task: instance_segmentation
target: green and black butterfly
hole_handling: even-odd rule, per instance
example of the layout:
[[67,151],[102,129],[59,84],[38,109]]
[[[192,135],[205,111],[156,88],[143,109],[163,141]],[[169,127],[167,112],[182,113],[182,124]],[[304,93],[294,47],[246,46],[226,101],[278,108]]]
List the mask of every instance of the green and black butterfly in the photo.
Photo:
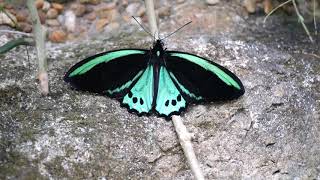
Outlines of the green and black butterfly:
[[230,100],[238,97],[244,94],[244,88],[240,80],[231,72],[225,68],[202,57],[192,54],[176,51],[164,51],[162,40],[156,40],[151,50],[137,49],[123,49],[105,52],[88,58],[74,65],[65,75],[64,80],[69,83],[76,89],[103,94],[119,100],[122,106],[126,106],[129,112],[135,112],[139,115],[148,114],[155,111],[159,116],[163,116],[169,118],[173,115],[178,115],[186,108],[189,103],[218,101],[223,100]]

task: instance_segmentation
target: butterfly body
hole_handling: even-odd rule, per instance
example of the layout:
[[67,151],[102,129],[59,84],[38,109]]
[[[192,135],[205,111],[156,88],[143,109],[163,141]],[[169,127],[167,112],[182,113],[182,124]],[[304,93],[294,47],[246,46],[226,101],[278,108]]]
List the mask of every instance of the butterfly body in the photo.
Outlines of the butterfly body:
[[152,50],[134,49],[123,49],[106,52],[92,56],[74,65],[65,75],[64,80],[70,83],[72,87],[81,90],[99,93],[118,99],[123,107],[124,106],[131,112],[135,112],[139,115],[148,114],[154,110],[158,115],[168,118],[175,114],[179,114],[187,107],[188,103],[199,102],[209,102],[219,100],[228,100],[236,98],[240,96],[245,92],[242,83],[235,75],[225,68],[206,59],[192,54],[176,51],[166,51],[161,40],[157,40],[154,44]]

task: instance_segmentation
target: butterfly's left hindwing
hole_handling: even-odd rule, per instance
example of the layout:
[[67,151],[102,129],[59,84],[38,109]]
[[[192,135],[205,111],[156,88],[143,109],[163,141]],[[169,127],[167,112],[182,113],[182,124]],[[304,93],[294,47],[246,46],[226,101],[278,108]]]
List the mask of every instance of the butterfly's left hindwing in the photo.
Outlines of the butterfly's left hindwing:
[[192,54],[174,51],[168,51],[166,57],[166,66],[168,70],[171,77],[177,85],[181,91],[188,102],[192,102],[203,101],[207,102],[219,100],[230,100],[238,97],[244,94],[244,88],[241,82],[238,77],[231,72],[225,68],[217,64],[207,60],[206,59]]
[[72,85],[71,86],[79,90],[106,94],[112,97],[121,97],[125,95],[127,91],[142,75],[144,70],[147,66],[148,62],[147,57],[147,51],[138,49],[123,49],[103,53],[92,56],[78,63],[71,68],[65,75],[64,80]]

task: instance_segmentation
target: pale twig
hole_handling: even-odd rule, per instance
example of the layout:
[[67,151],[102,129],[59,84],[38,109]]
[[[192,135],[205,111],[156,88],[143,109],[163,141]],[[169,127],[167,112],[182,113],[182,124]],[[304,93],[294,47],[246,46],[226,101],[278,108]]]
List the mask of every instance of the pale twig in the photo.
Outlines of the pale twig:
[[288,3],[292,1],[293,0],[287,0],[287,1],[281,4],[275,8],[270,12],[269,12],[265,18],[264,19],[263,23],[265,23],[268,17],[272,14],[278,9]]
[[311,42],[314,42],[312,36],[311,36],[309,31],[304,22],[304,18],[303,17],[300,13],[298,8],[297,7],[295,0],[292,0],[295,10],[300,22],[301,22],[301,23],[303,27]]
[[30,12],[32,22],[33,26],[33,31],[36,44],[37,53],[38,59],[38,67],[39,73],[38,71],[38,76],[40,83],[40,90],[43,95],[47,95],[49,92],[48,74],[47,71],[47,63],[45,47],[45,29],[41,24],[39,16],[37,10],[35,6],[35,1],[33,0],[28,0],[27,2],[27,6]]
[[182,148],[187,159],[189,165],[194,175],[196,180],[204,180],[204,177],[200,168],[200,166],[193,149],[191,139],[191,135],[187,130],[182,121],[182,118],[179,116],[174,116],[176,115],[172,116],[172,120],[178,136],[180,144],[181,144]]
[[[176,130],[181,145],[185,155],[187,157],[188,163],[194,175],[196,180],[203,180],[204,178],[200,168],[199,163],[196,158],[192,145],[191,141],[191,137],[186,128],[183,124],[182,119],[180,116],[172,116],[172,120]],[[155,12],[154,8],[154,4],[153,0],[145,0],[146,8],[146,10],[151,31],[152,34],[155,34],[155,38],[159,40],[159,35],[157,25]]]
[[156,17],[155,13],[154,4],[153,0],[145,0],[146,11],[148,19],[148,20],[150,27],[151,33],[154,34],[156,39],[159,39],[159,33],[157,25]]
[[17,34],[29,37],[33,37],[33,35],[29,33],[20,32],[20,31],[5,30],[0,30],[0,33],[4,33]]
[[317,35],[317,28],[316,17],[315,13],[316,9],[316,2],[317,1],[313,0],[313,18],[315,31],[315,35]]

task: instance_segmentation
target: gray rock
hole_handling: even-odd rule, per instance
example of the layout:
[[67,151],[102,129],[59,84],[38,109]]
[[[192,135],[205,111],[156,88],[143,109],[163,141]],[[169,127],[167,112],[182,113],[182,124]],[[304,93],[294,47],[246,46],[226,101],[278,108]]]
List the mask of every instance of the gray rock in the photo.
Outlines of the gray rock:
[[[64,22],[64,24],[66,28],[69,32],[74,32],[76,29],[76,16],[73,11],[68,10],[67,12],[66,10],[64,17],[65,17]],[[61,21],[63,21],[62,19]]]
[[[0,179],[61,179],[65,178],[76,179],[189,179],[193,178],[174,133],[172,123],[153,116],[141,117],[128,113],[126,109],[120,107],[116,100],[84,92],[74,91],[61,79],[69,67],[85,57],[108,50],[127,47],[148,48],[151,44],[145,33],[133,31],[126,27],[120,27],[113,33],[109,32],[93,39],[85,41],[60,45],[52,45],[48,48],[50,87],[50,94],[47,98],[40,95],[35,78],[36,64],[34,48],[30,53],[30,61],[27,60],[25,48],[17,48],[0,57]],[[316,55],[312,54],[320,49],[319,44],[310,44],[301,28],[289,29],[279,17],[271,18],[268,28],[262,28],[261,19],[248,19],[245,24],[241,21],[234,21],[235,26],[230,26],[218,34],[203,33],[197,23],[186,30],[165,41],[167,49],[186,51],[203,56],[223,65],[238,75],[243,82],[246,89],[245,95],[239,99],[230,102],[196,105],[190,105],[182,116],[189,131],[195,134],[194,147],[204,173],[207,179],[320,179],[320,123],[319,118],[320,100],[320,63]],[[0,45],[8,41],[10,36],[0,35]]]

